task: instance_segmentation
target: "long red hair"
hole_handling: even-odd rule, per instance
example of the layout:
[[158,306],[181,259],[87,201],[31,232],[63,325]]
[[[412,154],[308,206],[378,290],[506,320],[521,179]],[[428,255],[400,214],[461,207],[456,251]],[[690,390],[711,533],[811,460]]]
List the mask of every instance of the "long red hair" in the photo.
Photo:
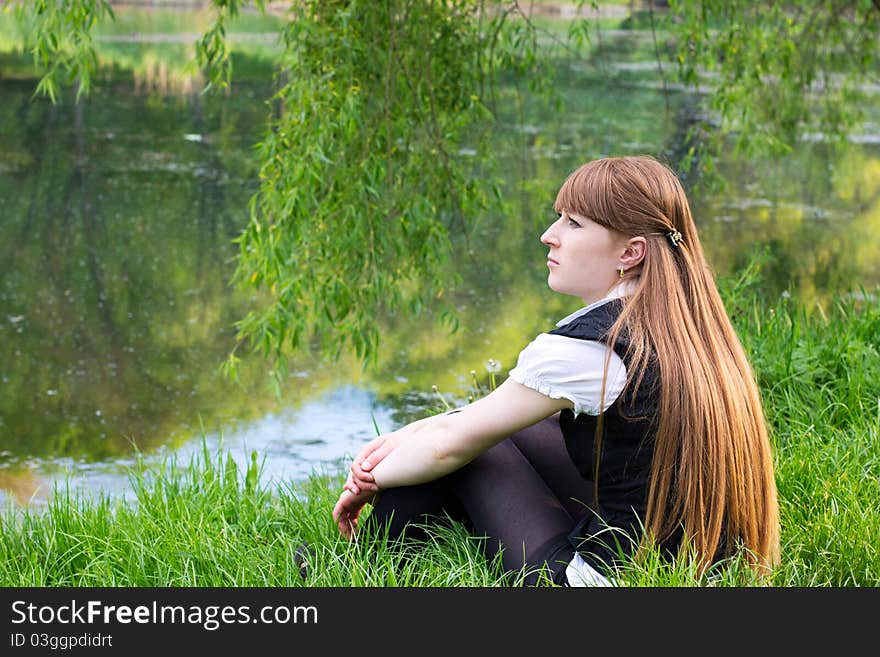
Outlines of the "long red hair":
[[[768,568],[779,561],[779,516],[771,446],[759,392],[750,364],[727,314],[702,249],[685,192],[672,169],[647,155],[599,159],[581,166],[568,177],[557,195],[556,210],[578,214],[626,236],[644,236],[647,244],[636,287],[608,335],[610,344],[625,327],[630,344],[629,386],[637,387],[651,359],[657,366],[660,380],[658,419],[645,523],[646,539],[661,542],[683,528],[685,539],[682,544],[694,550],[705,566],[720,552],[729,556],[741,549],[754,566]],[[677,230],[682,236],[677,246],[672,244],[666,234]]]

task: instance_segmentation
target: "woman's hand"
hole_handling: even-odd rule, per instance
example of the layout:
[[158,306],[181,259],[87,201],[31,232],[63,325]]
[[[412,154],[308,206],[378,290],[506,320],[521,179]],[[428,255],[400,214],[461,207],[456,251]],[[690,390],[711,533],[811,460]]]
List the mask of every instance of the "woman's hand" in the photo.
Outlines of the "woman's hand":
[[374,503],[381,491],[371,471],[377,465],[403,441],[432,422],[433,416],[412,423],[396,431],[380,435],[365,445],[354,458],[341,494],[333,510],[333,517],[341,534],[350,540],[356,530],[359,516],[365,505]]
[[372,502],[378,493],[371,491],[364,491],[359,494],[354,494],[349,489],[344,489],[334,507],[332,515],[337,524],[337,528],[342,536],[350,540],[357,531],[358,519],[363,508],[367,504]]
[[401,439],[400,435],[384,434],[369,442],[362,448],[353,461],[341,494],[333,510],[333,517],[341,534],[350,540],[356,531],[359,515],[366,504],[374,502],[380,490],[373,477],[369,471],[394,449]]
[[394,433],[384,434],[366,444],[355,457],[352,463],[348,477],[343,488],[356,496],[365,491],[377,492],[379,489],[370,471],[395,448],[401,439],[401,435]]

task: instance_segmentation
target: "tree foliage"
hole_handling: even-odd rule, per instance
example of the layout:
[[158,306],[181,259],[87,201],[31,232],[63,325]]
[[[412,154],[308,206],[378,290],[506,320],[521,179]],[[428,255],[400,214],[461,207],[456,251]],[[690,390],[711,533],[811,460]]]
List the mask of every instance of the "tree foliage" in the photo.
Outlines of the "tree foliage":
[[709,120],[695,125],[691,133],[691,157],[701,152],[703,169],[711,169],[717,152],[732,140],[734,151],[747,156],[759,153],[788,153],[797,139],[807,134],[831,141],[842,140],[861,117],[857,110],[864,83],[876,83],[878,71],[878,30],[880,26],[880,2],[876,0],[799,0],[795,2],[754,2],[750,0],[670,0],[670,13],[673,45],[681,79],[688,85],[707,87],[706,109],[710,111]]
[[17,18],[29,49],[37,63],[47,70],[38,83],[37,92],[48,96],[55,102],[62,87],[73,84],[77,85],[77,98],[89,89],[92,72],[98,67],[93,40],[93,29],[103,20],[114,17],[109,0],[33,0],[29,2],[20,1],[15,7]]
[[[275,97],[280,108],[259,148],[261,186],[251,205],[252,221],[242,237],[237,279],[268,288],[273,303],[244,319],[240,330],[276,357],[284,344],[296,349],[311,341],[323,351],[338,352],[344,341],[363,357],[374,355],[379,336],[375,318],[376,309],[417,308],[427,299],[441,296],[453,278],[444,266],[450,246],[449,233],[485,205],[486,185],[476,164],[486,154],[482,137],[487,113],[479,92],[483,81],[485,49],[480,5],[466,0],[450,4],[403,0],[392,2],[304,2],[296,5],[283,35],[282,79],[286,80]],[[464,147],[480,154],[479,158],[462,156]]]
[[[257,145],[261,183],[250,204],[251,222],[241,237],[235,280],[262,290],[265,303],[239,323],[239,339],[283,364],[286,351],[314,348],[332,356],[350,348],[366,361],[375,356],[380,337],[376,317],[378,312],[417,311],[429,300],[442,299],[456,280],[448,259],[455,235],[465,234],[477,216],[500,205],[495,168],[486,137],[494,119],[493,82],[505,71],[525,72],[535,94],[552,94],[550,53],[539,48],[540,29],[528,17],[525,3],[484,0],[300,0],[290,3],[278,66],[278,90],[271,102],[264,139]],[[711,173],[715,154],[731,140],[738,153],[783,152],[807,129],[840,138],[856,121],[853,99],[877,71],[876,48],[880,2],[873,0],[803,0],[793,3],[734,0],[672,0],[664,12],[649,2],[636,3],[667,38],[656,54],[673,59],[684,84],[707,87],[705,119],[692,127],[683,168],[697,163],[704,173]],[[87,91],[95,60],[92,29],[113,14],[106,0],[44,0],[19,3],[18,11],[30,49],[47,71],[37,89],[55,99],[60,85],[75,79],[79,93]],[[265,0],[211,0],[215,20],[197,42],[195,65],[207,70],[208,87],[225,87],[233,77],[227,35],[228,24],[246,5],[266,10]],[[590,18],[572,24],[567,45],[554,42],[555,51],[569,57],[589,50]],[[234,372],[234,352],[227,363]]]

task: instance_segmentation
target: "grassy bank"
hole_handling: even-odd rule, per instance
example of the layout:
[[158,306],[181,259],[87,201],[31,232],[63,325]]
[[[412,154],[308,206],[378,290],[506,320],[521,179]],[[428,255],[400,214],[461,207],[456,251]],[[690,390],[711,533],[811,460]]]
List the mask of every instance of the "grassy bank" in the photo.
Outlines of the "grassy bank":
[[[495,586],[504,584],[496,564],[485,564],[476,541],[458,527],[438,530],[435,540],[420,549],[389,547],[381,537],[362,535],[356,543],[340,541],[329,515],[342,481],[341,474],[315,475],[304,484],[270,487],[261,482],[258,454],[246,472],[241,472],[230,457],[205,451],[186,464],[170,460],[160,469],[137,470],[132,476],[137,504],[107,499],[85,499],[61,490],[45,512],[7,509],[0,530],[0,586],[301,586],[293,556],[296,545],[306,540],[318,550],[306,584],[318,586]],[[880,305],[876,297],[842,300],[832,308],[807,308],[787,297],[768,302],[755,293],[753,270],[723,284],[728,307],[757,372],[774,441],[782,521],[782,562],[771,578],[775,586],[880,586],[880,354]],[[650,560],[619,573],[621,583],[634,586],[737,585],[754,583],[736,563],[709,578],[699,578],[689,563],[666,565]]]

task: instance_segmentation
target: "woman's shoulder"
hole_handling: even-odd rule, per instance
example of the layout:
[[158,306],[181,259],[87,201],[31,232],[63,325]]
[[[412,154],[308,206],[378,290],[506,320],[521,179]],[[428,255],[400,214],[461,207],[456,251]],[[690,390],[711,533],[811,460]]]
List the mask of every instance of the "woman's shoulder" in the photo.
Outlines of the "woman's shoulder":
[[610,350],[612,363],[617,366],[621,359],[606,343],[599,339],[592,339],[588,337],[567,335],[555,331],[538,334],[520,353],[517,360],[516,370],[523,371],[541,372],[562,380],[576,380],[584,377],[591,378],[593,370],[602,370]]
[[613,299],[574,317],[561,326],[549,332],[549,335],[553,335],[592,341],[602,341],[619,316],[623,306],[621,299]]
[[519,355],[516,366],[509,372],[510,379],[553,398],[565,398],[571,400],[576,414],[587,413],[595,416],[599,411],[600,399],[603,399],[603,381],[607,373],[607,384],[604,389],[605,409],[616,399],[626,382],[626,368],[622,358],[601,341],[570,337],[556,333],[541,333]]
[[520,355],[521,360],[525,358],[538,361],[571,360],[575,365],[588,352],[599,349],[603,355],[607,347],[598,340],[579,339],[553,331],[539,334],[524,348]]

